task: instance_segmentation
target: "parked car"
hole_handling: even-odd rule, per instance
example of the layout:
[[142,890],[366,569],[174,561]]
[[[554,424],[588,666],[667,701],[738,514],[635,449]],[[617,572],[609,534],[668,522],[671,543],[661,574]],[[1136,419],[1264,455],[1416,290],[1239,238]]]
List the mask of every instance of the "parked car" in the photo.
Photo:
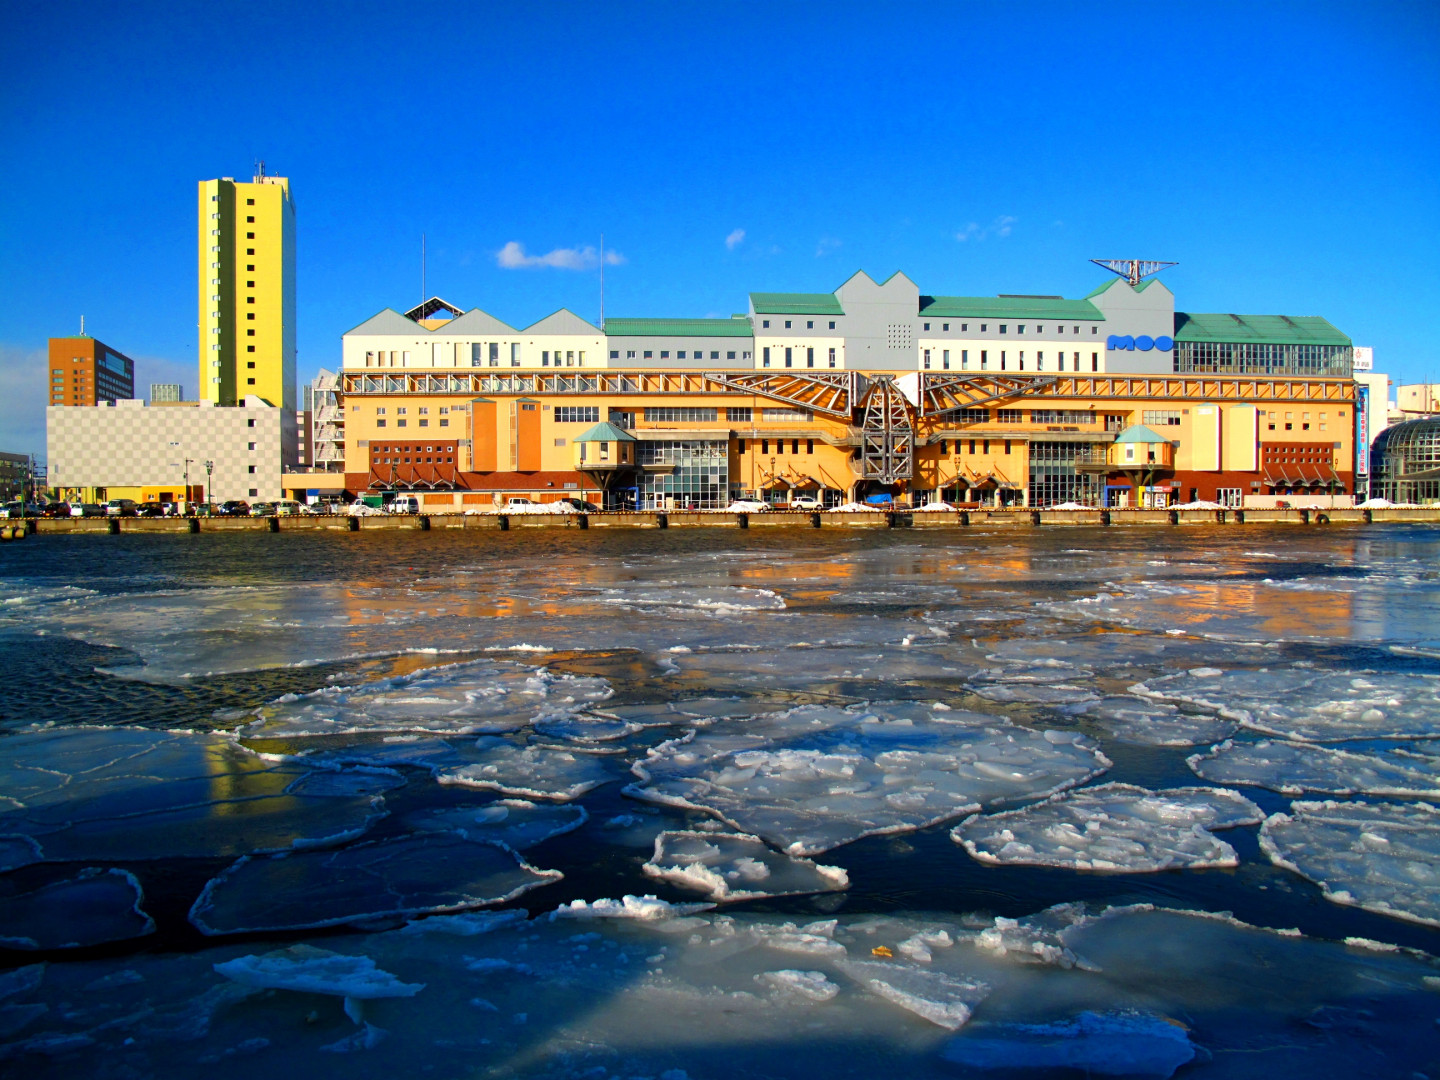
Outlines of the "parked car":
[[71,503],[70,508],[70,516],[75,517],[102,517],[106,515],[106,507],[101,504],[91,504]]
[[823,502],[818,496],[796,495],[790,499],[790,505],[793,510],[819,510],[823,509]]
[[505,507],[507,511],[521,512],[539,505],[530,499],[525,497],[510,497],[506,500]]
[[53,502],[46,505],[42,511],[42,516],[49,518],[71,517],[71,505],[67,502]]
[[275,514],[273,504],[266,502],[258,502],[250,505],[249,512],[249,516],[254,517],[262,517],[271,516]]
[[152,501],[143,503],[135,507],[135,515],[141,517],[159,517],[164,516],[164,509],[162,504],[158,502]]
[[119,517],[136,516],[137,506],[135,500],[125,499],[111,499],[106,504],[106,516]]
[[757,500],[737,499],[725,508],[729,511],[750,513],[770,511],[770,504]]
[[417,514],[421,511],[418,496],[410,495],[400,495],[389,503],[387,509],[390,514]]
[[249,504],[241,500],[228,500],[221,503],[216,510],[216,514],[224,516],[247,516],[250,512]]
[[283,499],[271,504],[273,507],[273,513],[278,516],[296,516],[302,512],[302,504],[294,500]]
[[594,503],[581,499],[570,497],[566,497],[557,501],[578,512],[585,513],[600,512],[600,507]]

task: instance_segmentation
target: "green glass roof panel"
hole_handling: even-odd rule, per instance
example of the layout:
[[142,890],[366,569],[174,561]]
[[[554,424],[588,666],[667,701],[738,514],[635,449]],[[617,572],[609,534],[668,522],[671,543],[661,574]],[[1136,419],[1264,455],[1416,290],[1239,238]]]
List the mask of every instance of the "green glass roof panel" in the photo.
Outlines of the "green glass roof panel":
[[1192,313],[1176,312],[1174,340],[1180,342],[1247,343],[1285,345],[1296,344],[1350,346],[1352,341],[1324,318],[1316,316],[1243,315],[1212,313]]
[[750,322],[745,318],[713,319],[614,318],[605,320],[604,333],[612,337],[752,337]]
[[1162,437],[1152,429],[1142,424],[1130,425],[1118,434],[1115,441],[1119,443],[1162,444],[1169,441]]
[[575,443],[604,442],[634,442],[638,441],[634,435],[606,421],[599,423],[588,429],[582,434],[571,441]]
[[925,318],[972,318],[1104,321],[1104,315],[1087,300],[1062,299],[1018,296],[976,297],[922,296],[920,300],[920,315]]
[[845,313],[837,297],[832,293],[786,293],[752,292],[750,298],[753,309],[758,314],[840,315]]

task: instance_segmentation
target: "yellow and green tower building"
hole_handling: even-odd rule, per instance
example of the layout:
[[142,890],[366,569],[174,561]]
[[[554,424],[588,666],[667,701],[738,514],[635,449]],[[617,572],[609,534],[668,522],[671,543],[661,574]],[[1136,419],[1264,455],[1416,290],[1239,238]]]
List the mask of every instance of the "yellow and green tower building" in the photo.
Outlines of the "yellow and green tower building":
[[198,218],[199,314],[199,396],[222,406],[235,405],[251,394],[285,410],[295,409],[295,212],[287,177],[266,176],[262,165],[250,183],[224,178],[200,182]]

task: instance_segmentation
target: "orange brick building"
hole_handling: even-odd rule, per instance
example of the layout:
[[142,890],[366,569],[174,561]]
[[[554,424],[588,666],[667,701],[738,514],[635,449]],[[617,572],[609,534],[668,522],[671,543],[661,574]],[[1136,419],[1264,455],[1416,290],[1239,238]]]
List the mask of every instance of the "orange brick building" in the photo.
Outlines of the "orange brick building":
[[99,403],[135,398],[134,361],[94,338],[82,335],[77,337],[49,338],[50,395],[47,404],[54,406],[93,406]]

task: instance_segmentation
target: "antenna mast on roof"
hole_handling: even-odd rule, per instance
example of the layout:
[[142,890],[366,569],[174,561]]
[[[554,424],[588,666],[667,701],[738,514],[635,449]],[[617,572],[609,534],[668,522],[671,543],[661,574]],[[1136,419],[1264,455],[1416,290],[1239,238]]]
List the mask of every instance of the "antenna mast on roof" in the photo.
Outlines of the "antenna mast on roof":
[[1141,280],[1179,263],[1134,259],[1092,259],[1091,262],[1108,270],[1127,280],[1131,287],[1137,286]]
[[265,163],[262,159],[255,162],[255,173],[254,182],[258,183],[264,181],[266,175],[265,170]]

